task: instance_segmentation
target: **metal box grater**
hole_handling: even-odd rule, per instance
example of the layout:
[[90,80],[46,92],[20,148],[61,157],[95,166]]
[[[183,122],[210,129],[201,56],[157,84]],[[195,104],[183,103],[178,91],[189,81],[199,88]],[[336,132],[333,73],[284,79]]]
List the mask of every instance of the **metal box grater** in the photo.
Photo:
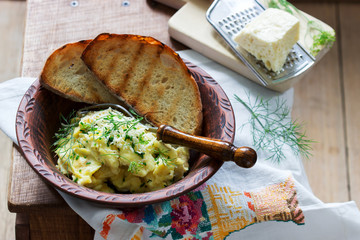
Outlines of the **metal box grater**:
[[267,69],[261,60],[258,60],[252,55],[245,50],[239,47],[237,43],[233,39],[249,22],[266,9],[256,0],[215,0],[206,13],[206,17],[209,22],[228,44],[238,57],[253,71],[256,76],[265,86],[269,86],[275,84],[297,77],[309,69],[315,62],[315,58],[302,47],[299,43],[295,44],[288,56],[282,70],[278,73],[276,73]]

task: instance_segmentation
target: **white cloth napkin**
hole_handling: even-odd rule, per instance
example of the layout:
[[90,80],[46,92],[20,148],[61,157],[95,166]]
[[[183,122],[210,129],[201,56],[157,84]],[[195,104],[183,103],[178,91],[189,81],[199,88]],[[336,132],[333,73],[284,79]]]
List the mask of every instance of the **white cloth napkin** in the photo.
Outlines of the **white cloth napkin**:
[[[220,170],[205,184],[200,188],[189,194],[169,202],[149,206],[136,212],[103,208],[86,201],[75,198],[59,191],[70,207],[82,217],[96,231],[94,239],[130,239],[134,236],[138,239],[156,239],[161,238],[157,234],[161,233],[167,239],[179,239],[186,236],[196,239],[271,239],[360,239],[360,213],[355,202],[335,203],[326,204],[322,202],[312,193],[300,158],[288,149],[285,153],[286,159],[279,163],[265,160],[267,152],[258,151],[258,162],[252,169],[242,169],[227,161]],[[292,108],[293,94],[292,89],[280,94],[264,88],[254,83],[192,50],[179,51],[181,57],[190,61],[204,70],[218,82],[227,94],[234,109],[237,128],[234,145],[253,147],[249,126],[240,127],[251,117],[244,106],[234,99],[234,93],[244,100],[254,100],[258,95],[266,99],[276,96],[287,101],[288,107]],[[35,79],[31,78],[16,78],[0,84],[0,127],[16,144],[15,127],[15,114],[20,101],[24,93]],[[187,224],[190,224],[184,235],[179,234]],[[176,217],[182,215],[181,221],[177,222]],[[189,208],[199,203],[201,207]],[[185,220],[184,215],[190,219]]]

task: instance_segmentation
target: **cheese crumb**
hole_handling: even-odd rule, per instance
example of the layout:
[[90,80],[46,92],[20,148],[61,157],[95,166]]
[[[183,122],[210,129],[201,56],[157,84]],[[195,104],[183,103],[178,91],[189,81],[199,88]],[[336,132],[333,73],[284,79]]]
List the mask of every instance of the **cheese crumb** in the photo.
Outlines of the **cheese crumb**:
[[244,28],[233,40],[238,43],[238,45],[253,55],[259,60],[263,61],[267,69],[278,73],[282,68],[291,49],[295,43],[299,40],[300,28],[299,20],[291,14],[279,9],[269,8],[262,13],[248,24]]

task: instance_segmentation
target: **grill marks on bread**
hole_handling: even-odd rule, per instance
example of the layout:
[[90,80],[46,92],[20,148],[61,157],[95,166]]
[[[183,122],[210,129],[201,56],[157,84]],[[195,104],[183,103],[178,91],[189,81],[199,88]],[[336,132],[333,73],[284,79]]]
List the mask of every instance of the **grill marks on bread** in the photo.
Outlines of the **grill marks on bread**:
[[202,116],[202,108],[199,90],[195,81],[189,72],[186,66],[178,55],[168,47],[160,42],[150,37],[145,37],[134,35],[101,34],[90,43],[83,53],[82,58],[85,63],[104,85],[120,98],[135,108],[140,115],[144,115],[151,121],[157,125],[162,124],[167,124],[189,133],[195,134],[199,134],[201,130]]
[[111,95],[109,91],[101,84],[80,58],[83,51],[91,40],[85,40],[74,43],[66,44],[52,53],[47,60],[42,71],[40,79],[41,84],[46,88],[66,98],[68,98],[74,101],[90,103],[101,103],[108,102],[119,103],[118,99]]

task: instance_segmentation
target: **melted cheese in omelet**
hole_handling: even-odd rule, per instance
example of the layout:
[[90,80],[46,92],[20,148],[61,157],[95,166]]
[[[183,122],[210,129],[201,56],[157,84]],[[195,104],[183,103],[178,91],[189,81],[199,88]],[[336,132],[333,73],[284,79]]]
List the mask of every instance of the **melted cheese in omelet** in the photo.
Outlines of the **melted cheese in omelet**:
[[58,161],[57,168],[64,174],[72,177],[73,180],[79,184],[96,190],[108,192],[143,192],[157,190],[169,185],[183,177],[188,168],[189,150],[183,147],[175,147],[171,145],[162,143],[156,139],[156,134],[149,131],[147,126],[142,124],[139,119],[130,118],[115,110],[110,109],[94,112],[90,112],[75,122],[74,126],[70,129],[64,130],[66,136],[62,135],[55,144],[57,148],[55,152],[58,156]]

